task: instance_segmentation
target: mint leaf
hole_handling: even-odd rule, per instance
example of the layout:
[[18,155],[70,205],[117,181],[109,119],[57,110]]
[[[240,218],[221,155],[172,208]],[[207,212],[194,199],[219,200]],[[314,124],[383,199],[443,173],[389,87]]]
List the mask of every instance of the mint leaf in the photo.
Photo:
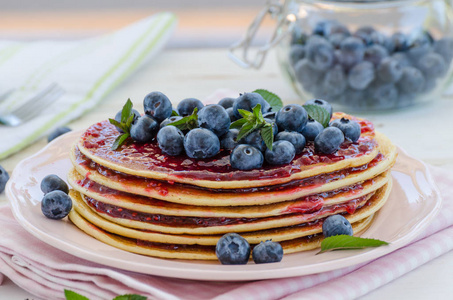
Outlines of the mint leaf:
[[261,95],[271,106],[273,111],[277,112],[279,110],[283,107],[283,103],[280,97],[273,93],[264,89],[258,89],[252,92],[257,93]]
[[271,123],[267,123],[260,131],[261,136],[266,145],[268,149],[272,151],[272,147],[274,140],[273,130],[273,126]]
[[257,124],[248,122],[249,123],[244,124],[241,128],[236,139],[238,141],[245,137],[255,130],[256,129],[256,125]]
[[170,125],[174,126],[183,131],[186,130],[190,130],[196,128],[198,128],[198,117],[197,112],[198,114],[198,108],[195,108],[193,112],[190,116],[183,117],[183,118],[177,121],[168,124],[166,125]]
[[241,128],[246,122],[247,124],[247,120],[245,118],[241,118],[243,119],[240,119],[232,123],[231,122],[230,129],[234,129]]
[[64,292],[66,300],[89,300],[88,298],[77,293],[73,291],[64,289]]
[[253,113],[249,111],[241,109],[238,109],[239,114],[244,118],[248,119],[253,117]]
[[115,297],[113,300],[147,300],[147,297],[135,294],[125,294],[127,295],[123,295]]
[[117,138],[114,142],[111,148],[113,150],[117,150],[125,141],[130,135],[129,133],[124,133],[117,137]]
[[334,250],[342,250],[357,249],[361,249],[371,247],[378,247],[384,245],[388,245],[387,242],[375,239],[363,238],[346,235],[338,235],[330,237],[324,239],[321,244],[321,250],[318,254]]
[[126,128],[130,129],[127,131],[131,131],[130,130],[132,123],[134,120],[135,115],[134,114],[130,114],[132,115],[129,115],[129,117],[126,122]]
[[179,116],[178,112],[177,112],[174,110],[172,110],[172,112],[171,116]]
[[330,115],[328,111],[325,109],[317,105],[303,105],[304,108],[307,112],[309,116],[310,117],[315,120],[322,124],[325,128],[329,126],[330,119]]
[[132,103],[130,99],[128,99],[123,107],[121,115],[121,123],[126,123],[132,111],[133,104]]
[[127,130],[127,126],[125,126],[125,124],[118,122],[116,120],[109,118],[109,122],[113,125],[119,128],[124,132],[125,132],[129,131]]
[[256,122],[261,124],[261,123],[265,122],[264,118],[261,111],[261,104],[257,104],[253,109],[252,112],[255,118]]

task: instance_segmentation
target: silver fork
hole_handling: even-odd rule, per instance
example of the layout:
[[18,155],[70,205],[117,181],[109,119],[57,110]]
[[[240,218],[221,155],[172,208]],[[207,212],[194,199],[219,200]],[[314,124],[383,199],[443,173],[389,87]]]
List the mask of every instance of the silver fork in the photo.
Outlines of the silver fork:
[[40,114],[44,110],[49,107],[48,105],[62,96],[66,92],[56,83],[52,83],[44,89],[29,99],[23,104],[17,108],[10,112],[4,115],[0,115],[0,124],[8,126],[17,126],[32,119]]

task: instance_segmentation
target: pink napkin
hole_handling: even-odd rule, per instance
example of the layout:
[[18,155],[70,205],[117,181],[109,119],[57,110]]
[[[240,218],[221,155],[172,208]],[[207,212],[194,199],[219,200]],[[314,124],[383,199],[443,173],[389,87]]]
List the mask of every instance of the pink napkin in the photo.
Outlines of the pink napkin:
[[[24,289],[37,296],[46,299],[64,299],[63,289],[71,289],[92,299],[111,299],[118,294],[134,293],[147,296],[152,299],[301,299],[352,299],[366,294],[405,274],[431,260],[453,249],[453,173],[432,166],[431,170],[444,199],[444,204],[440,213],[420,237],[409,245],[373,261],[347,268],[313,275],[282,279],[235,283],[225,282],[207,282],[173,279],[134,273],[106,267],[78,258],[49,246],[30,235],[16,222],[7,206],[0,208],[0,272]],[[0,273],[0,284],[3,279]]]

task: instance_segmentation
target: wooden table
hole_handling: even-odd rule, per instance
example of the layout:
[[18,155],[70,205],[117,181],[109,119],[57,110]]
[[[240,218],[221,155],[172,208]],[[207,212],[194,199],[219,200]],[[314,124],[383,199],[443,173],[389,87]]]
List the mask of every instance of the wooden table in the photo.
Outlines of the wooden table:
[[[227,58],[225,49],[201,49],[199,50],[167,50],[156,59],[144,67],[105,99],[97,108],[68,125],[74,129],[83,129],[95,122],[113,116],[122,106],[129,96],[137,107],[141,107],[144,95],[151,91],[158,90],[164,92],[174,103],[188,97],[204,98],[219,88],[226,88],[239,91],[251,91],[258,88],[265,88],[274,92],[281,96],[285,103],[295,103],[299,101],[297,96],[282,79],[275,57],[271,54],[261,71],[240,69]],[[453,99],[439,99],[434,103],[385,114],[359,114],[373,121],[378,130],[390,137],[392,141],[408,151],[412,155],[428,163],[453,170],[453,119],[450,115],[453,111]],[[453,252],[434,260],[406,275],[361,298],[366,300],[383,299],[451,299],[453,292],[451,281],[453,277]],[[26,149],[0,162],[10,173],[19,161],[41,149],[46,143],[45,138]],[[0,288],[0,299],[21,299],[33,297],[7,280]],[[3,192],[0,196],[0,204],[7,201]]]

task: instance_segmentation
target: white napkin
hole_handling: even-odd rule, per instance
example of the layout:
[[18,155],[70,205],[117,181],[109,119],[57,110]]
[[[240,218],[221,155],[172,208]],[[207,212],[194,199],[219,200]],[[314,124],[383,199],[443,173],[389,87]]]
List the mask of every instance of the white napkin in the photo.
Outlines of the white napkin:
[[160,13],[139,21],[117,31],[99,37],[75,41],[46,41],[30,42],[0,41],[0,95],[12,88],[16,88],[6,100],[0,102],[0,114],[10,111],[24,103],[28,99],[51,84],[56,83],[65,90],[65,94],[45,109],[38,117],[17,127],[10,127],[0,126],[0,135],[2,139],[0,146],[0,160],[18,151],[51,131],[57,127],[65,124],[92,108],[134,71],[145,63],[161,49],[169,38],[176,24],[176,17],[170,13]]

